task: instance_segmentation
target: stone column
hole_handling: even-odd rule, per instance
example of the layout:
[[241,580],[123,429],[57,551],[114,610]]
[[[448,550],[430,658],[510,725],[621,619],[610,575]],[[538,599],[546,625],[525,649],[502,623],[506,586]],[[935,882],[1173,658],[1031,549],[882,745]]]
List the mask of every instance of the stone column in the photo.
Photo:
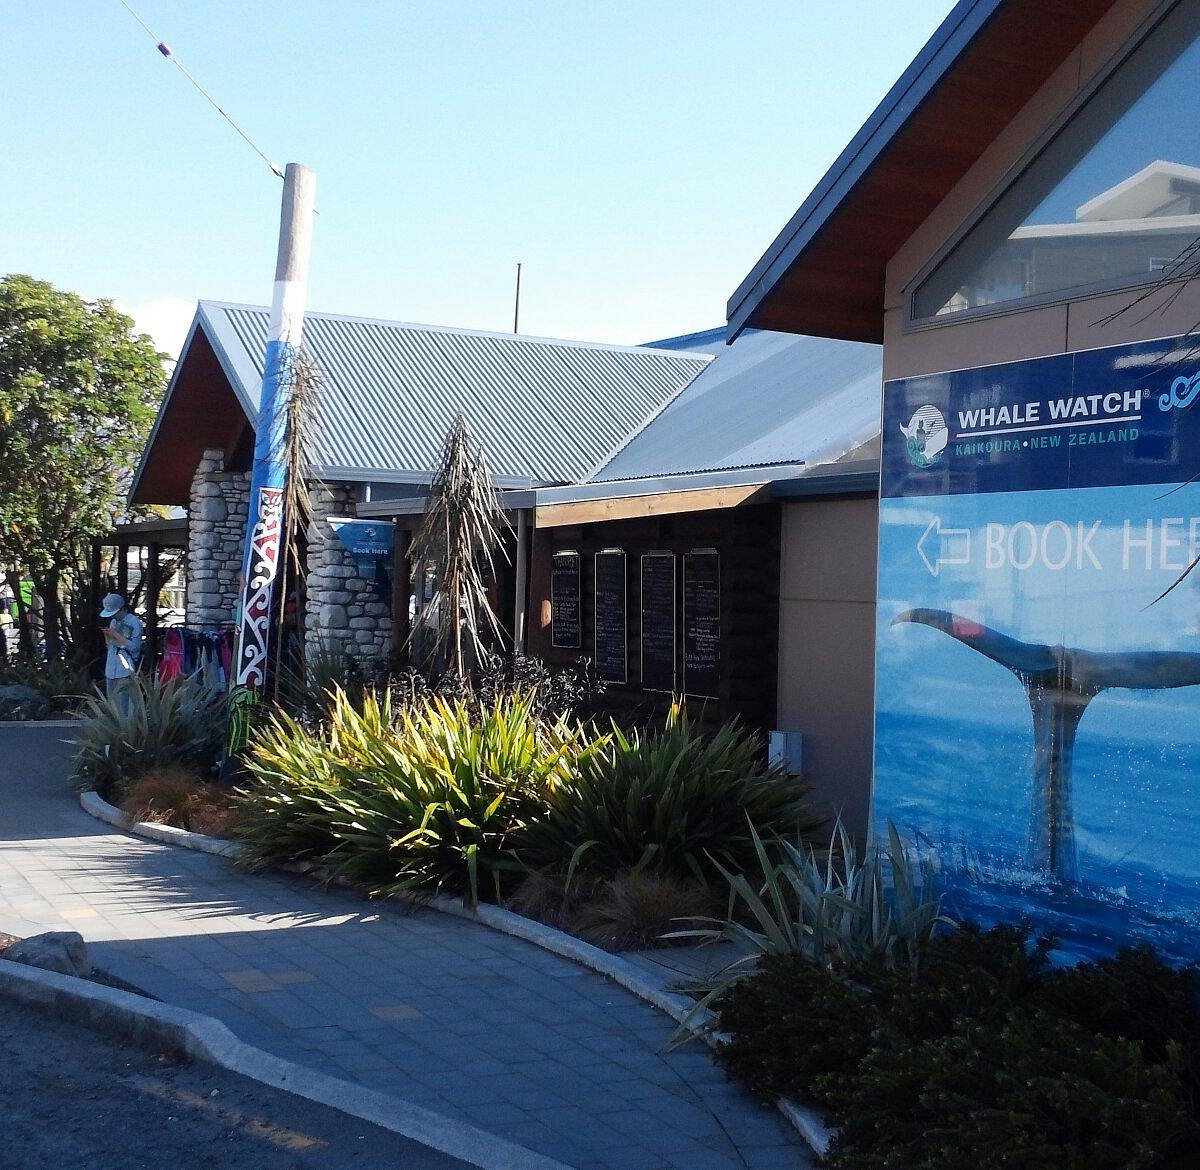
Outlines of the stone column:
[[[357,513],[354,492],[348,484],[314,484],[310,491],[312,519],[308,535],[305,647],[310,658],[321,652],[349,655],[364,663],[375,663],[387,657],[391,639],[390,597],[380,597],[373,583],[361,579],[354,559],[334,533],[328,522],[329,517],[352,517]],[[391,522],[380,520],[381,527]]]
[[210,629],[234,622],[238,598],[238,575],[240,571],[249,497],[249,477],[245,474],[224,471],[224,450],[212,448],[205,451],[194,476],[190,493],[187,608],[186,623],[193,629]]

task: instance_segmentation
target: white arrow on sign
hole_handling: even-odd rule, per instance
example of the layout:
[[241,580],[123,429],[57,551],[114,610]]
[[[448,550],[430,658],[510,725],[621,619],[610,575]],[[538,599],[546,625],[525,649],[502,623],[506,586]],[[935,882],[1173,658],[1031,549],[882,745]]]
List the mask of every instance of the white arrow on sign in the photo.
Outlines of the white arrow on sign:
[[[917,542],[917,551],[931,575],[938,577],[941,565],[955,565],[966,564],[970,562],[971,533],[970,529],[942,529],[940,518],[935,515]],[[950,555],[943,555],[943,548],[948,548]],[[927,545],[932,540],[932,550],[927,550]]]

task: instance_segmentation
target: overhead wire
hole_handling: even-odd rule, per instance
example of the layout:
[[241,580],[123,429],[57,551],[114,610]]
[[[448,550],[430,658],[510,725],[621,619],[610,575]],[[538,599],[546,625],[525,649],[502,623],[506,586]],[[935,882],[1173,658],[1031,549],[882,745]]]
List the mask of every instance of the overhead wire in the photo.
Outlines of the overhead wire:
[[169,45],[158,37],[143,19],[126,0],[119,0],[122,6],[139,24],[155,44],[160,54],[175,65],[193,86],[212,107],[260,157],[277,177],[284,179],[284,173],[280,168],[250,137],[221,106],[175,55]]

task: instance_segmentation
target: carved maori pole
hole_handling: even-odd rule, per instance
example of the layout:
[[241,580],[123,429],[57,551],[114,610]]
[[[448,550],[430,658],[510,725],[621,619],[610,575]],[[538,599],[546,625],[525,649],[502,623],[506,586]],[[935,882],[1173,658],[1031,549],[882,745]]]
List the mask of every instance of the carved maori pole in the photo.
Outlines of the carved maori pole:
[[284,457],[288,411],[287,406],[296,355],[302,340],[315,195],[315,173],[298,164],[289,163],[285,173],[276,273],[256,434],[246,538],[243,557],[238,636],[233,665],[230,755],[245,745],[250,709],[256,704],[267,679],[271,613],[283,542],[286,467]]

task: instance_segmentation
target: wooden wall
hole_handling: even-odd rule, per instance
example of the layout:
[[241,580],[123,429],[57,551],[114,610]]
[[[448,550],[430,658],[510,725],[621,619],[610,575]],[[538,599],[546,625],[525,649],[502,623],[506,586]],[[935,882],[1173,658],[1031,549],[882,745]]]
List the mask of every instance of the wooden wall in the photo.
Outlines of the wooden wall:
[[[736,714],[761,731],[775,726],[778,638],[780,515],[778,504],[767,503],[724,509],[535,530],[531,560],[527,652],[553,665],[563,666],[594,658],[594,556],[600,550],[618,548],[626,553],[628,684],[609,684],[603,704],[615,714],[637,719],[666,708],[671,696],[645,692],[640,680],[640,558],[643,553],[669,551],[676,555],[676,677],[683,680],[683,558],[690,550],[715,549],[720,555],[720,656],[718,697],[691,703],[711,719],[724,719]],[[581,553],[581,648],[575,651],[552,646],[551,569],[554,552],[573,549]]]

